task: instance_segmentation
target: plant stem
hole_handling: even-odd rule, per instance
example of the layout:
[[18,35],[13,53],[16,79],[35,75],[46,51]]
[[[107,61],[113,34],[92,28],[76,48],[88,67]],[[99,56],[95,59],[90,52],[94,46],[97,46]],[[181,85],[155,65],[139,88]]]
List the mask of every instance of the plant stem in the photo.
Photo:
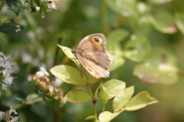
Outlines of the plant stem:
[[102,112],[106,110],[105,109],[106,105],[103,105],[102,108]]
[[3,24],[7,22],[12,18],[16,16],[14,13],[13,15],[12,15],[7,19],[3,22],[0,24]]
[[106,4],[106,0],[102,0],[102,27],[105,34],[107,33],[107,10],[106,7],[107,9]]
[[[53,62],[53,66],[55,66],[57,62],[57,57],[59,52],[59,48],[60,47],[56,46],[54,58]],[[62,37],[58,37],[57,44],[60,44],[62,40]]]
[[0,13],[2,9],[6,1],[7,0],[2,0],[0,7]]
[[43,101],[43,99],[41,98],[37,98],[39,99],[30,100],[32,101],[27,101],[21,104],[19,104],[12,108],[15,109],[22,107],[20,106],[31,104],[37,102]]
[[23,13],[23,16],[24,18],[27,22],[30,27],[33,31],[37,40],[40,40],[41,38],[41,37],[38,32],[37,30],[37,26],[33,19],[31,19],[33,18],[28,15],[30,14],[27,14]]
[[97,121],[97,117],[96,106],[96,101],[93,94],[89,83],[87,83],[87,87],[91,96],[92,100],[93,108],[94,110],[95,122]]

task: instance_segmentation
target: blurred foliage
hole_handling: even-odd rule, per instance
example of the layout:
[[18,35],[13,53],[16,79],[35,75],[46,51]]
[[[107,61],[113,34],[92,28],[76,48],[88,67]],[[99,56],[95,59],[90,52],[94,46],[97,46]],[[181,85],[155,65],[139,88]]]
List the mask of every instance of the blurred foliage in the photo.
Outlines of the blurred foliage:
[[[115,78],[126,82],[126,86],[135,86],[135,95],[141,91],[147,91],[159,101],[159,103],[134,112],[123,112],[111,122],[118,122],[122,121],[129,122],[183,122],[184,118],[183,114],[184,108],[184,84],[183,80],[184,74],[184,58],[183,54],[184,48],[184,0],[93,0],[61,0],[56,2],[57,9],[48,12],[43,19],[43,14],[46,10],[42,13],[23,8],[21,4],[17,10],[7,7],[11,5],[4,4],[0,16],[0,32],[4,24],[15,27],[11,32],[15,32],[18,28],[19,32],[8,34],[0,33],[0,51],[11,56],[12,61],[17,62],[20,71],[14,74],[14,83],[9,91],[4,91],[0,99],[0,111],[8,110],[10,105],[15,106],[25,100],[27,96],[33,94],[36,90],[27,79],[29,75],[34,74],[44,64],[48,70],[56,64],[69,64],[75,67],[74,63],[67,58],[62,51],[57,52],[57,45],[58,43],[75,49],[80,40],[86,35],[94,33],[104,33],[107,38],[107,47],[113,56],[113,64],[110,78]],[[75,104],[67,103],[62,107],[47,102],[43,101],[21,107],[17,109],[21,121],[26,122],[32,121],[35,122],[45,121],[43,122],[62,121],[79,122],[84,120],[87,116],[92,114],[91,103],[79,104]],[[65,93],[74,87],[63,83],[61,87]],[[97,103],[98,111],[102,110]],[[107,109],[112,110],[110,104]],[[96,88],[96,83],[92,87]],[[21,2],[25,5],[23,0]]]

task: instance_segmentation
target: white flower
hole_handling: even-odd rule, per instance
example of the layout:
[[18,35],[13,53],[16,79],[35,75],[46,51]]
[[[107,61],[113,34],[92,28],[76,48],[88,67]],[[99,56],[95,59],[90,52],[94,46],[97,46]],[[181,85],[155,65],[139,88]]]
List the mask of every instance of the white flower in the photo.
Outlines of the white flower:
[[30,63],[32,60],[32,58],[30,54],[26,52],[23,52],[22,55],[22,59],[23,63]]
[[59,86],[64,82],[58,78],[56,78],[55,81],[53,81],[54,86]]
[[5,113],[5,112],[0,111],[0,122],[2,120]]
[[29,75],[27,79],[28,81],[32,81],[33,78],[32,75]]
[[[57,9],[56,4],[55,6],[54,0],[48,0],[48,8],[53,9]],[[55,1],[56,1],[57,0],[55,0]]]
[[10,75],[18,70],[19,69],[14,67],[16,67],[16,64],[14,63],[12,63],[8,61],[9,57],[10,56],[5,56],[1,51],[0,53],[0,77],[3,79],[0,79],[0,87],[1,87],[0,89],[5,90],[13,83],[13,77]]
[[40,66],[40,71],[39,71],[35,74],[39,77],[43,77],[44,75],[49,76],[49,74],[46,70],[44,66],[42,66],[41,68]]
[[[8,86],[6,84],[2,84],[2,90],[6,90]],[[1,93],[0,95],[1,97]]]
[[[17,114],[19,114],[15,111],[17,110],[15,110],[11,107],[10,106],[9,114],[11,117],[11,118],[10,122],[18,122],[18,119]],[[13,114],[13,115],[12,116],[12,114]]]
[[53,92],[54,88],[53,86],[51,87],[49,87],[49,91],[52,92]]
[[10,109],[9,113],[11,116],[12,113],[16,115],[17,114],[16,110],[14,110],[10,105]]
[[10,106],[10,110],[5,112],[1,111],[0,112],[0,121],[4,119],[5,121],[10,122],[19,122],[18,119],[17,113],[18,114],[16,111],[17,110],[15,110],[11,107]]
[[18,117],[11,117],[13,118],[9,121],[12,122],[18,122],[17,119],[18,121]]

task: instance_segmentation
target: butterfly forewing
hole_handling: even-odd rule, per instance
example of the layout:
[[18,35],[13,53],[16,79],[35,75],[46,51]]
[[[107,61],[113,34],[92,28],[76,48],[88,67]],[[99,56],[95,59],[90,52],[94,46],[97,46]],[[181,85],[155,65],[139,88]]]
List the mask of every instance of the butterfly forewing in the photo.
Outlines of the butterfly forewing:
[[110,54],[109,53],[106,49],[106,40],[104,35],[102,34],[92,34],[88,36],[87,36],[80,42],[76,51],[76,55],[79,61],[86,70],[93,76],[97,78],[103,77],[107,77],[109,76],[109,72],[106,70],[110,68],[110,67],[112,59]]

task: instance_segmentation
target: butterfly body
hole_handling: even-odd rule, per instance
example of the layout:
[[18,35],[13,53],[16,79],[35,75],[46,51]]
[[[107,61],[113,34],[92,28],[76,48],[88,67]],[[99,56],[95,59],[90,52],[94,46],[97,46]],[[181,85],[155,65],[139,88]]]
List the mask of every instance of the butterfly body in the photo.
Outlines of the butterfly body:
[[93,77],[100,78],[105,78],[109,76],[109,73],[108,69],[110,68],[111,64],[112,58],[108,51],[106,49],[106,39],[104,35],[99,33],[95,34],[93,34],[89,35],[82,39],[77,48],[74,52],[77,58],[81,64]]

